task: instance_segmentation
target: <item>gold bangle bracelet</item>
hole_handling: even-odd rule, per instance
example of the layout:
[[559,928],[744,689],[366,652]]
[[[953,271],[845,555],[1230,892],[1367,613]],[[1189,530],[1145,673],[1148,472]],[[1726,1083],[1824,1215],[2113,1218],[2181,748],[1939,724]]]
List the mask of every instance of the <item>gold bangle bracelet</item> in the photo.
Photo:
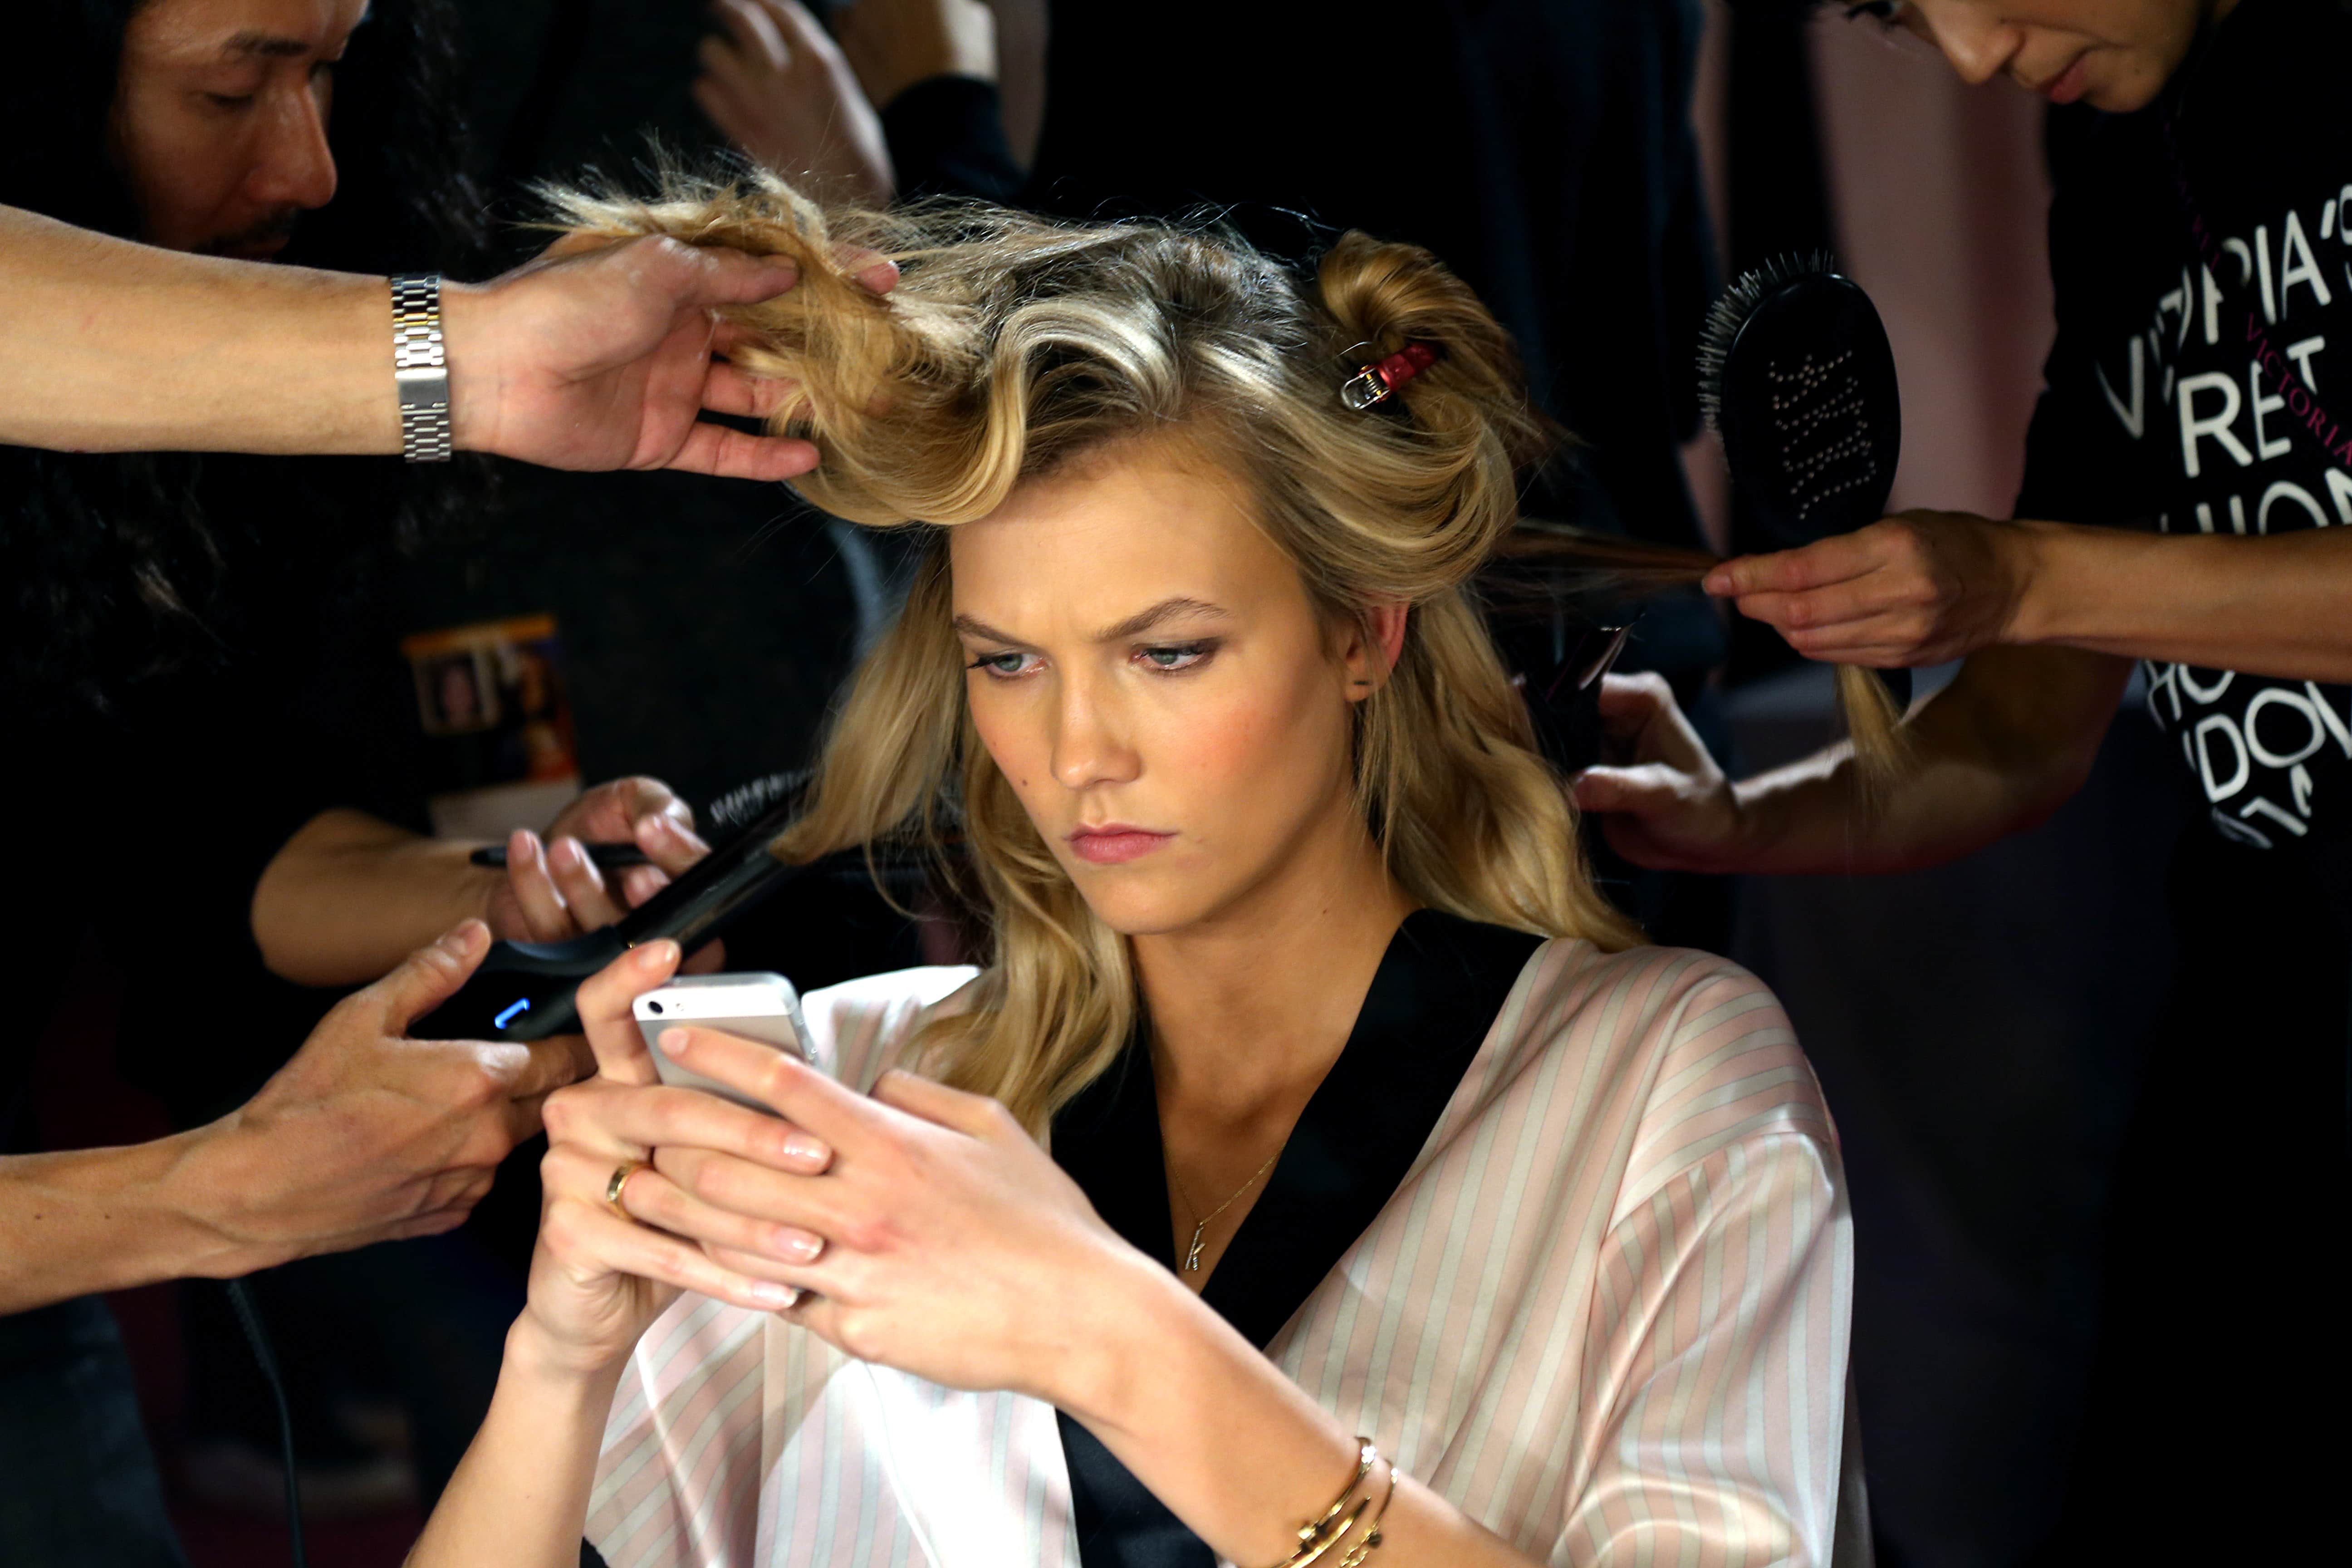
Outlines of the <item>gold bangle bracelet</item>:
[[[1325,1555],[1349,1533],[1370,1505],[1369,1496],[1358,1501],[1356,1497],[1381,1456],[1370,1437],[1359,1436],[1357,1468],[1331,1505],[1318,1516],[1296,1532],[1299,1546],[1276,1568],[1307,1568]],[[1357,1501],[1353,1511],[1348,1511],[1350,1501]]]
[[1358,1501],[1354,1509],[1338,1520],[1336,1524],[1323,1526],[1317,1534],[1277,1568],[1309,1568],[1345,1539],[1370,1505],[1370,1500],[1367,1497]]
[[1383,1540],[1381,1526],[1388,1508],[1394,1496],[1400,1474],[1392,1460],[1389,1464],[1388,1482],[1378,1509],[1374,1512],[1362,1539],[1341,1556],[1336,1568],[1359,1568]]
[[1310,1542],[1339,1517],[1349,1500],[1363,1484],[1380,1455],[1370,1437],[1360,1436],[1357,1440],[1359,1445],[1357,1468],[1353,1475],[1329,1507],[1315,1521],[1299,1530],[1297,1536],[1303,1545]]

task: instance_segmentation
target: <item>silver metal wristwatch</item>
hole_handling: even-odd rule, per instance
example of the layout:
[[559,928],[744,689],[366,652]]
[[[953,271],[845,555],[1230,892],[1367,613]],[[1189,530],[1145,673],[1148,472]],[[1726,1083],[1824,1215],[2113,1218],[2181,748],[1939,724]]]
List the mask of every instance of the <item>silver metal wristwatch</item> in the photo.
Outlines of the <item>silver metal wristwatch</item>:
[[448,461],[452,454],[449,391],[440,308],[440,275],[395,275],[390,279],[394,312],[394,375],[399,397],[404,458],[410,462]]

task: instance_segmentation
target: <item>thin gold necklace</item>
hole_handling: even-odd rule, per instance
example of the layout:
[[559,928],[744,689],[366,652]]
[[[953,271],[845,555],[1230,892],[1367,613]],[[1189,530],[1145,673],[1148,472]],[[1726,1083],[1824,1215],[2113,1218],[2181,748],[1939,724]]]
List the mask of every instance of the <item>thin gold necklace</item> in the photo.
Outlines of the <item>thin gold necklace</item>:
[[[1283,1144],[1225,1200],[1199,1219],[1181,1265],[1181,1272],[1199,1272],[1206,1226],[1227,1209],[1265,1174],[1280,1156],[1287,1142],[1286,1136]],[[1196,1209],[1170,1161],[1166,1166],[1169,1177],[1187,1209]]]

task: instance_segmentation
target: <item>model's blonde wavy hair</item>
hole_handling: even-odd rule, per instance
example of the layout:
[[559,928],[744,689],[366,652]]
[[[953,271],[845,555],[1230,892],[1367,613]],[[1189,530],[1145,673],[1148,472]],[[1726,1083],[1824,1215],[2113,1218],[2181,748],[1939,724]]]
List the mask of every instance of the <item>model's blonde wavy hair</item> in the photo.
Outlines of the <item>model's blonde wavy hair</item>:
[[[926,1067],[951,1084],[998,1098],[1033,1130],[1109,1065],[1132,1035],[1139,1005],[1127,942],[1091,913],[979,741],[967,712],[943,529],[988,516],[1023,482],[1125,441],[1176,435],[1246,483],[1258,522],[1286,554],[1331,626],[1365,627],[1369,605],[1409,605],[1402,650],[1387,681],[1356,707],[1354,766],[1359,804],[1393,876],[1419,903],[1476,921],[1620,949],[1641,938],[1598,894],[1580,856],[1575,815],[1471,597],[1471,580],[1518,521],[1518,472],[1546,444],[1508,339],[1475,294],[1423,249],[1346,235],[1307,282],[1227,236],[1150,224],[1075,224],[976,206],[824,212],[776,181],[678,184],[655,201],[573,194],[557,197],[566,225],[600,237],[658,234],[793,259],[802,281],[769,303],[731,310],[737,364],[793,384],[778,426],[816,441],[823,461],[794,488],[826,512],[875,527],[932,525],[903,614],[862,664],[832,723],[808,810],[774,846],[796,863],[849,846],[961,835],[969,897],[986,921],[992,950],[970,1008],[930,1023],[916,1047]],[[1348,411],[1338,388],[1356,365],[1416,340],[1442,353],[1386,409]],[[841,247],[881,252],[902,268],[897,289],[878,298],[850,279]]]

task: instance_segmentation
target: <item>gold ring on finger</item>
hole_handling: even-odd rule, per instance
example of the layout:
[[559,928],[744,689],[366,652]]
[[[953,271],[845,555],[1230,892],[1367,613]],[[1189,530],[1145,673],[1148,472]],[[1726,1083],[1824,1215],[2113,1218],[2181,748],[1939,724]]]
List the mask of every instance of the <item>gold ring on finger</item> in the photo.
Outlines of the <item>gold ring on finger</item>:
[[608,1181],[604,1195],[605,1202],[619,1217],[631,1223],[639,1223],[627,1211],[622,1202],[623,1194],[629,1179],[639,1171],[648,1168],[648,1161],[632,1159],[625,1161],[616,1167]]

